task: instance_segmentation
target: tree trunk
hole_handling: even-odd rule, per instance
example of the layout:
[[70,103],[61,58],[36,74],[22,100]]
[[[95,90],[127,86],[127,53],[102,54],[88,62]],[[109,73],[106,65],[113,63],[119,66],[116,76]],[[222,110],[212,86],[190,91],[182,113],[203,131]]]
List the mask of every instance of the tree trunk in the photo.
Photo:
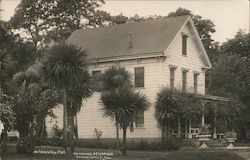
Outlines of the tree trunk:
[[77,112],[75,112],[75,133],[76,141],[76,145],[79,146],[79,141],[78,128],[77,114]]
[[71,106],[72,108],[71,107],[70,121],[71,125],[70,126],[71,131],[70,132],[70,150],[73,154],[74,150],[74,143],[75,145],[74,140],[74,117],[73,106]]
[[63,91],[63,110],[64,108],[63,117],[63,142],[64,140],[63,147],[66,152],[67,150],[67,92],[65,88]]
[[167,122],[166,129],[166,143],[169,139],[170,140],[169,126],[169,124]]
[[122,155],[127,155],[127,150],[126,137],[126,128],[124,129],[123,127],[123,146]]
[[117,149],[119,149],[119,126],[117,120],[116,121],[116,135],[117,145]]
[[165,126],[162,126],[161,133],[161,144],[164,145],[166,141],[166,135],[165,130]]
[[33,153],[34,148],[35,144],[34,133],[34,117],[32,116],[31,124],[30,131],[30,144],[28,153],[31,153],[29,154]]

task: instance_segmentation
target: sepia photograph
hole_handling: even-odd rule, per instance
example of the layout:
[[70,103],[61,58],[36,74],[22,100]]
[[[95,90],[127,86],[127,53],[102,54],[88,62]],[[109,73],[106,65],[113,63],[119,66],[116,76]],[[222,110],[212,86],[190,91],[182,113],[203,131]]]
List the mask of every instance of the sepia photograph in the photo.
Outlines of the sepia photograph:
[[140,160],[250,160],[250,0],[0,0],[0,160]]

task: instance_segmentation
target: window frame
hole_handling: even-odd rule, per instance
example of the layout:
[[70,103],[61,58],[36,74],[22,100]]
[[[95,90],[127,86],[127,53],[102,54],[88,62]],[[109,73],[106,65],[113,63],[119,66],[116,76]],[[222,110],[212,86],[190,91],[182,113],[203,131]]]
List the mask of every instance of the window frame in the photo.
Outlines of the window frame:
[[[182,71],[182,92],[186,92],[187,90],[187,76],[188,70],[184,69]],[[184,77],[184,75],[185,75],[185,76]]]
[[[143,67],[135,67],[134,70],[134,87],[137,88],[144,88],[145,86],[145,67],[141,66]],[[142,81],[141,83],[139,78],[138,80],[138,74],[137,76],[138,70],[139,70],[142,69],[143,70],[142,74],[143,72],[142,77],[143,78]]]
[[184,33],[182,33],[182,56],[187,56],[187,43],[188,35]]
[[174,89],[175,85],[175,73],[176,67],[172,66],[169,67],[170,75],[169,73],[170,81],[169,83],[170,89]]
[[[145,111],[143,110],[139,110],[137,113],[135,123],[135,127],[138,128],[144,128],[145,126]],[[140,114],[141,113],[143,114]]]
[[198,91],[198,81],[199,73],[194,73],[193,76],[193,83],[194,87],[193,85],[194,90],[194,93],[197,93]]

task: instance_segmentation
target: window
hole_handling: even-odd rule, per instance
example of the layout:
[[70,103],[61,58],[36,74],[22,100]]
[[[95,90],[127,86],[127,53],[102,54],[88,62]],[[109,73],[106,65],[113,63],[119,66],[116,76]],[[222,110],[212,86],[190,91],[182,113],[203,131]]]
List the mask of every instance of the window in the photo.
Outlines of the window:
[[182,35],[182,55],[186,56],[187,54],[187,40],[188,36],[186,35]]
[[194,92],[197,93],[198,87],[198,76],[199,74],[198,73],[194,73]]
[[175,74],[175,69],[177,68],[171,67],[170,70],[170,88],[173,89],[174,88]]
[[143,110],[139,110],[137,113],[136,118],[136,123],[135,124],[137,128],[142,127],[144,127],[144,111]]
[[187,83],[187,73],[188,71],[187,70],[183,70],[182,73],[182,91],[185,92],[186,91]]
[[139,67],[135,68],[135,75],[134,73],[135,77],[134,76],[135,79],[135,87],[144,87],[144,67]]
[[99,70],[94,70],[96,71],[92,71],[92,76],[94,77],[96,75],[101,73],[101,71]]

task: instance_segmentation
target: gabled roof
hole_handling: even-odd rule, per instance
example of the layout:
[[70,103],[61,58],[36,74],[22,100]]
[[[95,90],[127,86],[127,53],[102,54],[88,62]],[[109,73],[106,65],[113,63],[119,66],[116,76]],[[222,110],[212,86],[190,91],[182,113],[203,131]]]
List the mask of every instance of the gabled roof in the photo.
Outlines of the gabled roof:
[[[111,58],[120,57],[126,57],[144,55],[157,53],[163,55],[166,50],[170,44],[174,39],[181,29],[187,22],[192,19],[188,16],[180,16],[178,17],[164,18],[156,20],[150,20],[139,22],[132,23],[128,24],[114,25],[112,26],[95,28],[91,29],[77,30],[68,38],[68,42],[76,44],[81,47],[87,50],[90,59],[94,60]],[[130,47],[130,40],[132,44],[132,47]]]

